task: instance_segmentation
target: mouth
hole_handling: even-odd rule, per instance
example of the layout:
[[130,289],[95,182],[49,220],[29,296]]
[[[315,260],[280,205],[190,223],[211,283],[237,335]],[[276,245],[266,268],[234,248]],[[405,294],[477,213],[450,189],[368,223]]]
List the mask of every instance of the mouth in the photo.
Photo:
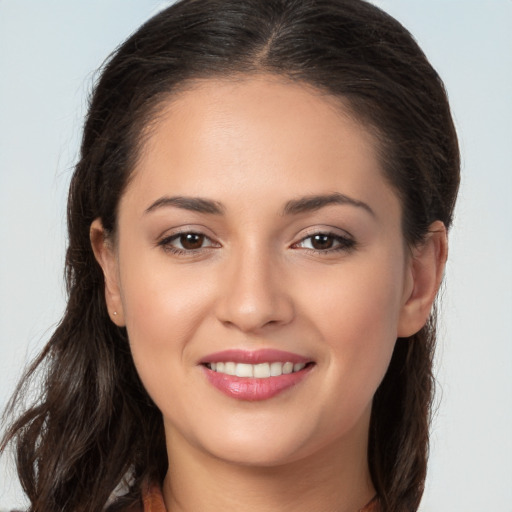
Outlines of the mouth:
[[267,349],[255,351],[229,350],[210,355],[201,360],[200,364],[209,383],[226,395],[239,400],[252,401],[267,400],[295,386],[304,380],[315,365],[315,361],[296,354],[280,351]]
[[294,363],[290,361],[282,362],[266,362],[257,364],[241,363],[237,363],[233,361],[228,361],[224,362],[216,362],[204,363],[204,366],[210,370],[221,374],[246,378],[266,379],[272,377],[277,377],[298,372],[302,370],[307,366],[313,365],[313,362],[303,363]]

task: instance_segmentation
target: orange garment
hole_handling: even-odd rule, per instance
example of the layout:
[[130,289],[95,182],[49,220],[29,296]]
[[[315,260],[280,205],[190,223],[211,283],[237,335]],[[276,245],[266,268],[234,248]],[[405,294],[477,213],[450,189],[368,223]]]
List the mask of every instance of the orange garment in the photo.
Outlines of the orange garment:
[[143,498],[143,505],[144,507],[143,512],[167,512],[160,487],[157,485],[153,485],[144,493]]
[[[143,505],[144,507],[143,512],[167,512],[160,487],[156,485],[152,485],[145,494],[144,492],[143,499]],[[364,507],[357,512],[379,512],[378,500],[374,498]]]

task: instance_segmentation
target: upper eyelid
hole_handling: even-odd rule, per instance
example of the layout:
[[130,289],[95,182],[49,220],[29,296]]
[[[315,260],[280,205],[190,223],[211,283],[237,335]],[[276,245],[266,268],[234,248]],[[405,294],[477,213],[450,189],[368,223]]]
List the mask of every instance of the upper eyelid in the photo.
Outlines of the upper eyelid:
[[206,226],[200,225],[184,225],[171,228],[168,228],[161,232],[156,238],[158,241],[180,235],[191,233],[204,236],[213,240],[217,238]]
[[345,238],[350,239],[355,241],[355,237],[348,231],[344,229],[338,227],[332,226],[317,226],[308,228],[302,230],[302,234],[298,233],[297,237],[299,241],[309,237],[322,234]]
[[302,237],[296,242],[291,245],[296,245],[305,241],[315,236],[322,235],[329,236],[335,239],[342,240],[344,240],[348,242],[355,243],[355,241],[352,236],[347,236],[331,232],[316,232]]

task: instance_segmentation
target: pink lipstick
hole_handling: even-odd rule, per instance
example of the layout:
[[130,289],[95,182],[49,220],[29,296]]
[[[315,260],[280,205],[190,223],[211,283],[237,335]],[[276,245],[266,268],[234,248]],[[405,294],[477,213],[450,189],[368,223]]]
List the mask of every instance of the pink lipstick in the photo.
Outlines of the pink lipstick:
[[312,360],[297,354],[270,349],[264,349],[255,351],[229,350],[211,354],[203,358],[200,362],[206,377],[212,385],[229,397],[247,401],[256,401],[269,399],[301,382],[309,373],[314,365]]

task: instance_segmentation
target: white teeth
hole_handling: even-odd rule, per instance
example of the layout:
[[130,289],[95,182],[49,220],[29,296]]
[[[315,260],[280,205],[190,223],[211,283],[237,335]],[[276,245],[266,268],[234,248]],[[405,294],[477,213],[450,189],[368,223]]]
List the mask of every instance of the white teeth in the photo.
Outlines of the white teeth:
[[236,366],[236,376],[241,377],[253,377],[253,365],[249,364],[239,363]]
[[283,363],[278,362],[274,362],[270,364],[270,372],[271,376],[278,376],[282,375],[282,373]]
[[254,364],[253,375],[256,378],[266,378],[270,377],[270,364],[268,363],[264,363],[255,365]]
[[[230,375],[236,375],[236,364],[233,362],[228,362],[224,363],[224,371],[223,373]],[[220,363],[217,363],[217,367],[218,365]],[[217,371],[219,371],[218,368]]]
[[253,365],[245,363],[223,362],[218,362],[216,363],[209,363],[208,367],[213,371],[229,375],[235,375],[239,377],[244,377],[265,378],[279,376],[302,370],[307,365],[304,363],[298,363],[294,364],[291,362],[283,362],[262,363]]
[[289,374],[293,372],[293,363],[289,362],[285,362],[283,366],[283,374]]

